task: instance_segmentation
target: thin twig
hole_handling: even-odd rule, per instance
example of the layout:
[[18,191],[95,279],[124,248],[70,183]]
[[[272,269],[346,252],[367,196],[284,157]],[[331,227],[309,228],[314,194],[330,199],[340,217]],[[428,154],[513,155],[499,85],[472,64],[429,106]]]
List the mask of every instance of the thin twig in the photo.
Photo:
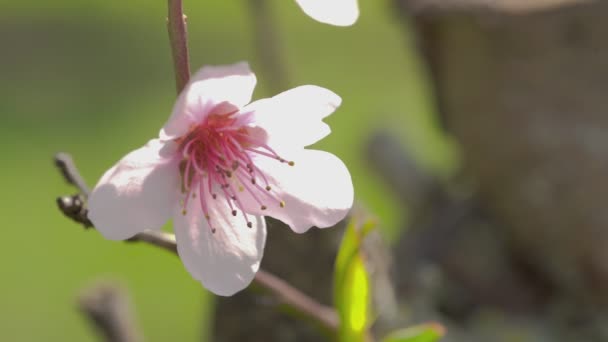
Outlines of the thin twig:
[[88,289],[79,296],[78,303],[79,308],[97,329],[103,337],[105,342],[138,342],[143,340],[141,331],[137,326],[129,296],[125,290],[117,284],[109,283],[100,283]]
[[[280,303],[296,309],[297,311],[331,331],[335,331],[338,329],[339,321],[337,314],[333,309],[318,302],[281,279],[261,269],[260,269],[256,275],[253,282],[262,289],[272,294]],[[177,254],[177,248],[175,236],[172,234],[162,232],[146,231],[136,235],[127,241],[134,242],[143,242],[154,246],[159,247],[172,253]],[[61,153],[56,155],[56,164],[59,168],[66,181],[72,184],[72,180],[78,179],[82,182],[77,186],[82,189],[89,189],[80,175],[69,154]],[[77,208],[68,207],[66,203],[58,205],[64,214],[88,228],[93,227],[92,223],[86,216],[87,212],[84,206],[87,197],[84,193],[79,195],[83,202],[77,203]],[[70,196],[64,196],[57,199],[59,203]],[[77,215],[69,214],[73,212],[79,213]],[[61,158],[61,162],[57,162],[57,158]]]
[[190,75],[189,56],[188,52],[187,37],[186,17],[183,12],[182,0],[168,0],[168,13],[167,24],[174,66],[176,86],[178,94],[180,93],[188,82]]
[[54,158],[55,163],[57,167],[58,167],[64,178],[68,183],[78,188],[80,192],[86,196],[89,196],[90,191],[86,183],[76,168],[76,167],[70,154],[64,153],[57,153]]
[[335,311],[331,308],[321,304],[293,287],[284,280],[272,274],[260,269],[256,275],[255,280],[256,285],[271,292],[285,305],[296,308],[303,314],[319,323],[323,326],[331,331],[336,331],[339,327],[339,320]]

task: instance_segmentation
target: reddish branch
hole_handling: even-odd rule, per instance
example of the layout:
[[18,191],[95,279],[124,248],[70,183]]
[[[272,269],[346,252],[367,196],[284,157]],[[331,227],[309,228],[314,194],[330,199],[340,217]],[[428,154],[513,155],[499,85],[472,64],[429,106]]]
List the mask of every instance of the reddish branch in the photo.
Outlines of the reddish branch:
[[174,65],[175,78],[177,91],[179,94],[188,82],[190,76],[189,57],[187,41],[187,32],[186,17],[183,12],[182,0],[168,0],[168,16],[167,21],[169,37]]

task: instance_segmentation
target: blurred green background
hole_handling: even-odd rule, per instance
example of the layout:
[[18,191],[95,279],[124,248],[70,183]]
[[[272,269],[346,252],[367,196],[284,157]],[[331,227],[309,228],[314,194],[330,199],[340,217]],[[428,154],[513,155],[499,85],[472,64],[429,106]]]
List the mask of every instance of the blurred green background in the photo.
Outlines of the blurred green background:
[[[211,302],[202,287],[190,277],[176,257],[151,247],[106,241],[93,231],[86,231],[61,215],[54,204],[56,196],[76,192],[60,178],[51,161],[56,151],[70,151],[91,186],[120,157],[155,136],[169,114],[176,94],[165,25],[166,0],[116,0],[32,0],[19,2],[2,0],[0,4],[0,92],[2,175],[0,179],[3,231],[0,329],[3,341],[95,341],[94,333],[76,309],[76,295],[98,279],[118,279],[129,289],[141,324],[149,341],[196,341],[206,329],[200,326],[207,314],[202,304]],[[293,1],[272,0],[292,85],[315,84],[332,89],[343,97],[343,106],[328,120],[334,133],[316,146],[339,155],[351,169],[358,201],[379,217],[389,240],[403,217],[391,193],[365,162],[363,148],[372,131],[387,127],[407,144],[416,158],[425,166],[439,173],[450,171],[455,157],[436,129],[421,66],[412,50],[412,39],[392,14],[388,1],[360,0],[361,20],[351,28],[338,28],[318,23],[304,15]],[[184,0],[189,23],[192,70],[206,64],[227,64],[246,59],[258,70],[246,1]],[[272,95],[264,89],[264,75],[257,74],[261,85],[256,91],[256,98]]]

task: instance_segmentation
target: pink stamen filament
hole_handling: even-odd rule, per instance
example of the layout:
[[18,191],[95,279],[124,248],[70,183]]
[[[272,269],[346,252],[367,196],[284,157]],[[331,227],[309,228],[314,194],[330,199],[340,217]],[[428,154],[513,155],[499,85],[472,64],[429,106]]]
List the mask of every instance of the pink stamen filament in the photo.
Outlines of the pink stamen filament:
[[[193,190],[193,184],[198,183],[200,205],[211,230],[216,232],[210,221],[208,197],[204,194],[206,190],[212,198],[216,200],[217,196],[214,190],[219,186],[233,215],[240,210],[249,228],[253,225],[249,220],[239,192],[245,191],[259,204],[261,209],[265,211],[264,197],[277,202],[283,207],[284,203],[271,189],[268,179],[263,171],[255,165],[251,154],[253,153],[282,162],[287,162],[267,145],[259,142],[249,135],[247,130],[241,127],[243,123],[233,116],[234,112],[226,114],[210,114],[203,123],[193,129],[181,142],[181,150],[185,163],[182,170],[182,182],[186,198],[184,202],[184,214],[189,202],[190,197],[194,198],[196,194]],[[265,187],[258,183],[257,179],[262,179]],[[293,166],[293,161],[288,163]],[[265,196],[260,196],[260,191]]]
[[252,152],[268,157],[279,160],[279,161],[283,161],[285,160],[276,155],[262,151],[250,148],[248,148],[245,150]]
[[190,188],[190,183],[189,185],[190,179],[190,172],[192,160],[188,159],[184,170],[184,176],[182,181],[183,187],[183,189],[187,192],[189,192]]
[[240,177],[238,173],[237,173],[236,177],[241,183],[241,184],[243,187],[252,197],[260,206],[261,210],[265,210],[266,208],[265,204],[263,203],[255,193],[249,186],[247,181],[245,181]]
[[240,154],[240,156],[244,157],[242,161],[244,161],[247,166],[252,174],[253,179],[255,180],[255,171],[257,171],[259,175],[264,181],[267,189],[268,188],[270,187],[269,183],[266,177],[262,171],[258,168],[256,167],[251,158],[242,148],[238,143],[233,137],[229,137],[230,142],[239,150]]
[[[236,217],[236,210],[235,210],[231,201],[231,198],[235,195],[230,194],[228,191],[224,186],[220,186],[221,189],[225,196],[227,202],[234,217],[235,215]],[[221,184],[223,184],[223,182],[219,181],[216,180],[216,183]]]
[[212,233],[216,233],[216,229],[212,226],[208,208],[206,200],[204,194],[204,181],[202,176],[200,177],[199,178],[199,192],[200,196],[199,197],[202,209],[209,227],[210,227]]
[[241,201],[238,195],[237,189],[234,189],[234,184],[231,182],[228,184],[235,195],[231,198],[235,203],[237,207],[241,212],[249,228],[252,228],[252,224],[248,219]]

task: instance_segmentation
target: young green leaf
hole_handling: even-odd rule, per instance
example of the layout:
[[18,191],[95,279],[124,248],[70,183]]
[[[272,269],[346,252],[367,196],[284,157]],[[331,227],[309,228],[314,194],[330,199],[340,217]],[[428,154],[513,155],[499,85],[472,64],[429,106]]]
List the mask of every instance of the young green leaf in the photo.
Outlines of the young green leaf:
[[336,261],[334,276],[334,299],[341,323],[338,335],[338,341],[356,342],[365,340],[370,316],[370,283],[369,276],[365,267],[364,258],[360,248],[365,235],[375,227],[375,223],[368,221],[361,225],[356,218],[352,218],[347,226]]
[[428,323],[430,324],[425,324],[394,331],[384,338],[381,342],[432,342],[439,341],[439,339],[445,335],[445,328],[437,323]]

